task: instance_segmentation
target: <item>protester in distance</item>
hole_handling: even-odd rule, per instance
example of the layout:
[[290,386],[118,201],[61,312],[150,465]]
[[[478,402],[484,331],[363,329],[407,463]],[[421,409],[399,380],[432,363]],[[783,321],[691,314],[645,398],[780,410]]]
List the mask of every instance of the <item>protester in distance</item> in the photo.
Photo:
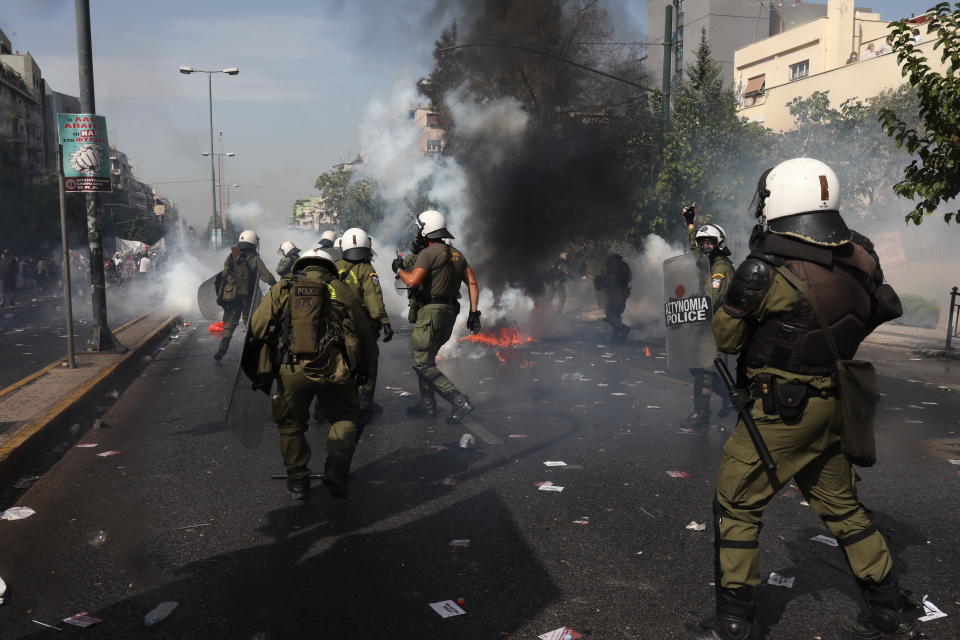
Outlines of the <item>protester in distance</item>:
[[237,246],[231,248],[231,252],[225,260],[218,286],[218,303],[224,309],[222,338],[214,359],[218,361],[226,354],[233,334],[242,318],[246,321],[249,317],[251,305],[260,280],[272,286],[276,280],[259,256],[259,236],[253,230],[244,230],[239,237]]
[[41,256],[37,261],[36,270],[37,287],[39,292],[45,292],[49,286],[50,282],[51,270],[49,259],[45,256]]
[[20,271],[20,264],[9,248],[5,248],[0,256],[0,307],[7,306],[12,307],[16,305],[16,298],[18,278]]
[[278,380],[277,392],[273,397],[273,415],[280,433],[280,449],[287,472],[287,487],[295,501],[309,497],[311,449],[305,435],[308,429],[310,404],[316,398],[329,424],[323,482],[332,497],[343,499],[348,497],[349,468],[358,442],[359,403],[358,386],[365,383],[375,366],[376,346],[369,318],[348,286],[339,280],[333,257],[320,249],[305,251],[294,263],[292,271],[272,287],[251,318],[250,334],[253,339],[275,345],[277,352],[272,361],[280,364],[276,371],[265,372],[266,381]]
[[777,469],[767,472],[741,418],[724,447],[725,454],[717,475],[714,508],[716,616],[711,623],[687,626],[688,637],[697,640],[744,640],[758,635],[754,590],[760,585],[759,538],[764,507],[791,479],[837,541],[867,604],[855,619],[843,626],[843,639],[908,638],[923,610],[896,582],[888,543],[857,496],[849,454],[854,435],[866,439],[849,418],[872,408],[863,403],[851,413],[838,408],[838,362],[853,358],[861,341],[882,323],[903,313],[897,294],[886,283],[871,241],[848,228],[840,212],[840,187],[835,173],[824,163],[807,157],[785,161],[761,175],[754,200],[758,226],[754,233],[750,256],[738,267],[721,308],[714,315],[713,328],[719,350],[739,356],[738,370],[751,401],[749,409]]
[[559,302],[556,313],[562,314],[565,306],[566,298],[566,286],[568,281],[573,279],[568,262],[568,252],[562,251],[559,255],[545,275],[544,280],[549,295],[548,304],[552,303],[556,298]]
[[373,349],[376,353],[370,371],[368,380],[359,387],[360,405],[360,430],[376,415],[382,413],[382,409],[374,400],[377,376],[379,351],[376,345],[376,338],[382,331],[384,343],[389,342],[394,334],[384,303],[380,281],[372,262],[373,256],[371,237],[361,228],[353,228],[345,231],[341,237],[342,258],[336,262],[339,277],[351,290],[363,309],[375,339]]
[[597,293],[599,306],[604,309],[604,320],[611,328],[611,342],[621,342],[625,340],[631,329],[622,322],[622,315],[631,291],[632,271],[619,253],[611,253],[607,257],[599,275],[594,278],[594,286]]
[[453,407],[446,421],[451,424],[460,423],[475,408],[472,403],[437,366],[436,357],[439,350],[450,339],[460,308],[460,290],[462,283],[467,285],[469,297],[468,329],[475,334],[481,330],[481,313],[478,309],[479,289],[475,275],[463,254],[457,249],[443,240],[455,238],[446,228],[445,217],[439,211],[427,210],[418,215],[416,223],[418,228],[412,247],[416,260],[411,271],[404,269],[404,257],[397,257],[392,264],[392,270],[409,289],[411,297],[411,310],[409,318],[415,325],[411,338],[416,373],[418,377],[420,398],[417,404],[407,409],[410,416],[430,417],[436,415],[435,393],[439,393]]

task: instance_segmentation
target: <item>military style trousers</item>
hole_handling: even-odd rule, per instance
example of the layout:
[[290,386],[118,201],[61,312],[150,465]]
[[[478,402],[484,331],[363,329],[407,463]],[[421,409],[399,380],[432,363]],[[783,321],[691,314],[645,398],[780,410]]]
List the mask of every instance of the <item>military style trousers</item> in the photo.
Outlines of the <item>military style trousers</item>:
[[765,413],[759,401],[755,402],[751,412],[777,466],[775,474],[766,473],[741,419],[724,447],[725,455],[718,472],[715,510],[715,542],[719,569],[718,586],[733,589],[760,584],[758,539],[764,507],[792,477],[810,506],[824,522],[845,553],[850,566],[857,578],[880,582],[892,568],[892,560],[885,540],[857,498],[853,469],[840,450],[839,417],[836,397],[809,397],[806,408],[798,421],[788,424],[778,415]]
[[411,340],[415,364],[414,369],[418,376],[432,384],[437,391],[446,397],[459,391],[449,378],[441,372],[436,363],[436,356],[441,347],[450,339],[459,310],[459,304],[428,304],[418,310],[416,323],[412,333]]
[[309,464],[311,456],[311,449],[305,435],[308,428],[310,413],[309,409],[313,399],[317,398],[319,406],[330,425],[326,449],[327,456],[343,456],[351,460],[356,448],[358,436],[359,400],[357,387],[352,381],[342,384],[321,384],[309,379],[303,374],[301,365],[283,365],[280,370],[279,387],[273,402],[273,416],[279,430],[281,454],[289,477],[307,477],[310,473]]
[[222,334],[222,338],[231,338],[242,318],[245,322],[249,322],[251,300],[246,296],[230,302],[224,307],[223,318],[223,322],[224,326]]

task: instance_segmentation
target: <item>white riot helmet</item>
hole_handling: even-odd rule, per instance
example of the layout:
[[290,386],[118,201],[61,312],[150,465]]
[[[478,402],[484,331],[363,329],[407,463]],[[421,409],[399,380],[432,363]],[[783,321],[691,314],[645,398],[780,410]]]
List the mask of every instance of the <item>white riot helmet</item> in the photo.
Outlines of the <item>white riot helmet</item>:
[[295,244],[291,241],[284,241],[280,246],[278,251],[281,255],[285,256],[291,251],[297,248]]
[[428,210],[421,213],[417,216],[417,224],[420,235],[425,238],[437,240],[454,237],[446,228],[445,218],[443,214],[434,210]]
[[340,249],[342,250],[344,259],[352,261],[361,261],[369,258],[372,254],[372,244],[371,239],[365,231],[359,228],[352,228],[345,231],[341,237]]
[[333,248],[340,250],[342,249],[342,237],[337,237],[333,242]]
[[695,237],[699,246],[699,241],[703,238],[709,238],[714,240],[715,250],[721,251],[726,248],[725,242],[726,236],[722,227],[715,224],[704,224],[699,227],[696,232]]
[[789,236],[823,246],[836,246],[850,242],[851,233],[839,212],[840,200],[840,190],[838,178],[832,169],[821,161],[810,158],[795,158],[783,162],[761,175],[755,200],[755,214],[766,221],[769,232]]
[[259,237],[255,231],[251,230],[245,230],[240,233],[239,239],[239,243],[247,243],[259,248]]
[[337,273],[337,268],[334,258],[328,253],[321,249],[311,249],[302,253],[293,264],[292,268],[292,272],[296,272],[301,271],[308,266],[316,264],[324,266],[330,269],[333,273]]
[[336,237],[336,233],[332,230],[324,231],[319,242],[319,246],[322,248],[328,248],[333,247]]

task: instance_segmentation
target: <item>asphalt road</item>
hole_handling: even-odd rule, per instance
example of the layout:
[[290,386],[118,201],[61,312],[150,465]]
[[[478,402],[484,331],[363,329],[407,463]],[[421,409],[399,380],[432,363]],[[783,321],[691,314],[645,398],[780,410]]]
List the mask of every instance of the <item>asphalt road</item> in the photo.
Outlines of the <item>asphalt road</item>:
[[[689,522],[709,523],[713,479],[733,418],[692,434],[678,428],[689,409],[690,385],[662,373],[661,345],[634,338],[622,346],[607,343],[605,325],[580,323],[571,338],[525,344],[496,358],[488,346],[470,346],[471,357],[447,358],[440,364],[480,406],[466,426],[406,418],[403,408],[415,399],[416,383],[408,363],[408,328],[383,347],[378,397],[386,413],[366,430],[355,461],[350,501],[337,503],[319,489],[308,503],[294,503],[271,473],[282,472],[275,431],[267,430],[259,449],[237,445],[222,419],[238,357],[236,347],[219,366],[211,358],[217,342],[196,322],[162,350],[106,414],[107,426],[77,436],[95,448],[73,448],[37,482],[2,506],[31,506],[35,516],[0,524],[0,576],[8,583],[7,603],[0,608],[0,638],[234,638],[239,639],[530,638],[567,625],[591,639],[677,638],[681,623],[706,617],[712,609],[712,534],[685,529]],[[899,377],[884,377],[879,466],[861,471],[861,498],[891,542],[902,583],[950,615],[922,626],[930,639],[960,638],[960,554],[957,541],[960,469],[947,460],[960,457],[957,391]],[[836,639],[837,624],[857,611],[855,587],[840,551],[810,539],[827,531],[791,486],[770,503],[762,535],[762,570],[797,578],[792,589],[763,585],[757,594],[770,639]],[[463,597],[465,615],[441,619],[428,604]],[[180,603],[169,618],[148,630],[143,616],[167,600]],[[85,610],[105,621],[84,631],[58,621]],[[313,429],[316,469],[321,470],[323,428]],[[477,439],[476,448],[460,449],[457,442],[468,431]],[[546,480],[565,488],[560,492],[540,491],[535,484]],[[469,548],[451,548],[454,539],[470,539]],[[62,627],[60,632],[37,625],[33,620]],[[565,461],[566,467],[547,467],[544,461]],[[673,478],[666,471],[685,471],[690,477]]]

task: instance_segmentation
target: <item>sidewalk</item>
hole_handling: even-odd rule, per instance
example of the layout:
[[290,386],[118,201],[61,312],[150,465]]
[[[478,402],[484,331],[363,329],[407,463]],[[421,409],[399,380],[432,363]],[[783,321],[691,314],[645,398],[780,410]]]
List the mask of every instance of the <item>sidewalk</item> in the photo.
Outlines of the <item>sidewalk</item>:
[[[945,347],[946,328],[927,329],[887,323],[878,328],[867,338],[865,342],[906,349],[913,351],[934,352],[943,352]],[[944,357],[926,353],[916,353],[926,357]],[[960,347],[960,338],[954,342],[956,347]],[[960,353],[955,354],[960,358]]]
[[140,317],[113,331],[120,342],[129,349],[124,353],[76,354],[77,369],[68,369],[65,357],[53,363],[0,391],[0,485],[6,484],[17,475],[22,464],[35,452],[67,428],[73,418],[94,405],[107,394],[125,387],[133,371],[142,364],[142,357],[153,349],[168,335],[168,331],[178,320],[177,316],[147,314]]
[[898,325],[885,324],[874,331],[861,345],[856,357],[873,362],[881,376],[894,377],[912,382],[916,381],[946,389],[960,390],[960,351],[944,352],[946,329],[927,329]]

